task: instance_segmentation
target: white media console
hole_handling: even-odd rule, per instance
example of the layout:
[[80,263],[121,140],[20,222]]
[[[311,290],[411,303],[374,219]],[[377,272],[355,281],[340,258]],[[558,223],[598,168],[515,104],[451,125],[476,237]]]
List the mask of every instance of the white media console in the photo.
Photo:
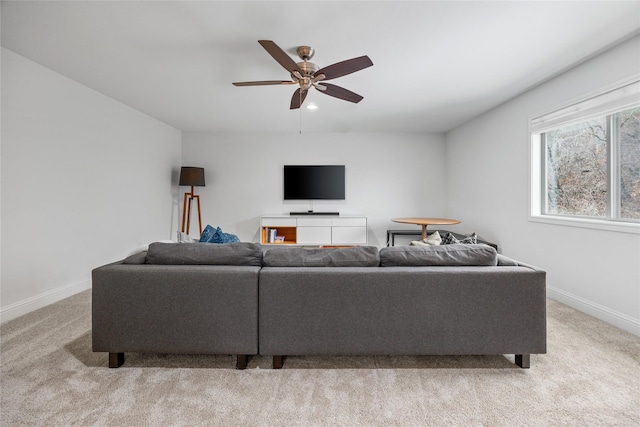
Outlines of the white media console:
[[[261,244],[276,244],[306,246],[331,246],[354,245],[367,245],[367,218],[354,216],[323,216],[318,214],[307,216],[278,215],[262,216],[260,220],[261,224]],[[281,242],[271,242],[269,238],[269,230],[276,230],[275,235],[285,239]]]

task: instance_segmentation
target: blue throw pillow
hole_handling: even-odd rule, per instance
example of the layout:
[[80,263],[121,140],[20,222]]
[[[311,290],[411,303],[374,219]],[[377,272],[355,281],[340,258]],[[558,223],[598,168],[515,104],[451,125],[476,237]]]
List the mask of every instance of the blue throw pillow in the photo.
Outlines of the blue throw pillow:
[[224,243],[229,243],[240,242],[240,239],[235,235],[228,233],[223,232],[220,227],[214,228],[208,224],[200,237],[200,242],[205,243],[215,243],[219,244]]
[[220,243],[231,243],[240,242],[240,240],[236,235],[229,233],[225,233],[220,230],[221,237],[220,235],[221,240]]
[[201,235],[199,242],[206,243],[212,243],[215,235],[218,231],[218,229],[211,227],[213,226],[207,225]]

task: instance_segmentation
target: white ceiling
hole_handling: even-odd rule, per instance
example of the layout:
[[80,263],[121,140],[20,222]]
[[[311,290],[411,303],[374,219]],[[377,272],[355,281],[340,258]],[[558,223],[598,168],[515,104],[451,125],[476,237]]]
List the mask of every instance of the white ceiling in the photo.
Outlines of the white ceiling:
[[[2,46],[183,131],[297,131],[302,126],[306,132],[444,132],[494,107],[640,30],[640,1],[531,1],[401,1],[258,2],[238,1],[46,2],[2,1]],[[322,66],[367,54],[375,66],[331,81],[365,97],[358,105],[311,91],[304,104],[317,104],[318,110],[289,110],[289,103],[296,86],[233,87],[231,82],[258,80],[288,80],[288,74],[257,42],[260,38],[273,40],[296,60],[295,47],[308,44],[317,50],[312,62]]]

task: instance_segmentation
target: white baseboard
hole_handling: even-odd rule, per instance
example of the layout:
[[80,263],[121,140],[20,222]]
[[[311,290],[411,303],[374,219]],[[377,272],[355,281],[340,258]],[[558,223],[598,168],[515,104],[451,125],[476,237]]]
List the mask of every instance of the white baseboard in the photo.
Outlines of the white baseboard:
[[551,299],[558,301],[583,312],[613,325],[635,335],[640,336],[640,320],[588,300],[551,286],[547,286],[547,296]]
[[46,306],[78,293],[91,288],[91,282],[88,278],[79,281],[17,302],[4,307],[0,308],[0,323],[10,320],[38,309]]

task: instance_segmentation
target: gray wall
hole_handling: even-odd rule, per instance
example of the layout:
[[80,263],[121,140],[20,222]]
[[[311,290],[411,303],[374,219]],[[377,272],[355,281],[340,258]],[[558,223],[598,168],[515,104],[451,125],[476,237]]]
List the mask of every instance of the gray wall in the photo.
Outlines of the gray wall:
[[527,121],[538,114],[631,76],[640,73],[640,38],[637,37],[592,59],[499,107],[447,133],[447,214],[463,220],[462,228],[468,231],[476,231],[499,243],[504,253],[524,261],[538,265],[548,271],[548,292],[549,296],[640,335],[640,234],[547,224],[529,221],[529,156],[530,144]]
[[90,272],[93,267],[120,259],[135,247],[153,240],[167,239],[172,236],[172,218],[177,216],[177,191],[172,182],[172,170],[175,180],[180,163],[181,135],[179,131],[3,48],[2,53],[2,145],[1,174],[2,205],[1,214],[1,319],[7,320],[90,287]]
[[[195,189],[202,199],[203,225],[220,226],[224,231],[236,234],[243,240],[258,240],[259,216],[267,214],[286,214],[292,211],[305,211],[312,208],[309,202],[283,202],[282,168],[286,164],[344,164],[346,168],[346,200],[337,202],[319,201],[314,203],[313,211],[338,211],[343,215],[360,215],[368,217],[369,244],[381,246],[385,244],[386,228],[403,228],[400,224],[391,223],[391,218],[406,216],[443,216],[445,207],[444,156],[444,136],[439,134],[324,133],[228,133],[230,134],[185,133],[183,137],[183,165],[205,167],[207,186]],[[197,234],[197,221],[192,221],[191,234]]]

